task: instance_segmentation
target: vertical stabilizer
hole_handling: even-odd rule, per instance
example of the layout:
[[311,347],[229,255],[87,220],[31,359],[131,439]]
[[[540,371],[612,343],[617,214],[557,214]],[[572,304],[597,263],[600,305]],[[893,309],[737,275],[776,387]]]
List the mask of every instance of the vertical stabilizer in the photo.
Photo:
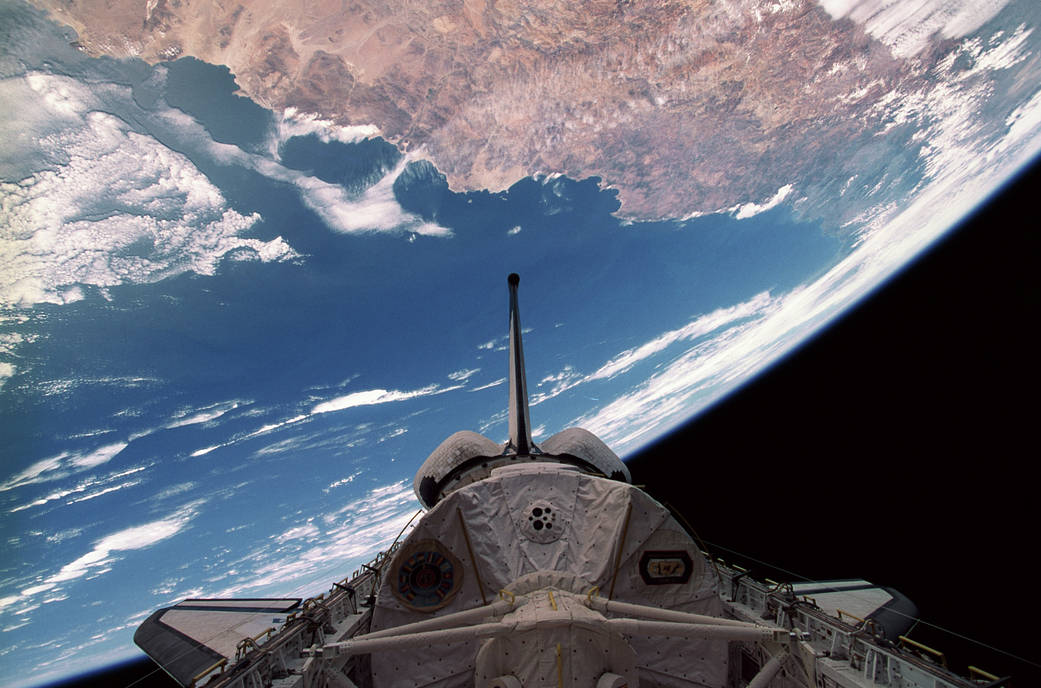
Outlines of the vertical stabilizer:
[[528,402],[517,294],[519,275],[511,273],[508,278],[510,301],[509,386],[509,443],[506,450],[512,450],[519,456],[539,453],[531,440]]

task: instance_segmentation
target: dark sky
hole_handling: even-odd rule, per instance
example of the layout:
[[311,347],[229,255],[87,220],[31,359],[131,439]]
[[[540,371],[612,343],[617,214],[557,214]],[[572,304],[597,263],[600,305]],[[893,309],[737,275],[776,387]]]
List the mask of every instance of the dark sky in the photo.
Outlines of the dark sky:
[[[813,579],[860,577],[900,589],[916,603],[924,619],[1041,664],[1041,657],[1024,625],[1041,616],[1034,582],[1038,490],[1033,471],[1039,370],[1031,327],[1040,313],[1036,203],[1041,187],[1041,165],[1036,165],[944,241],[833,327],[687,426],[633,458],[629,464],[635,481],[680,509],[709,544],[726,557],[752,564],[724,548]],[[911,636],[947,652],[956,666],[972,663],[993,672],[1018,677],[1015,687],[1040,683],[1041,669],[918,625]],[[74,685],[123,686],[176,685],[160,673],[138,682],[155,668],[148,662],[98,675]]]
[[[1036,165],[987,206],[844,319],[735,394],[628,462],[635,481],[681,509],[704,540],[814,579],[861,577],[900,589],[917,604],[923,618],[1041,663],[1033,632],[1017,637],[1027,622],[1041,617],[1041,604],[1018,581],[1032,578],[1038,519],[1035,471],[1039,373],[1035,328],[1040,314],[1037,200],[1041,189],[1041,165]],[[987,670],[1041,680],[1040,670],[919,627],[911,635]]]

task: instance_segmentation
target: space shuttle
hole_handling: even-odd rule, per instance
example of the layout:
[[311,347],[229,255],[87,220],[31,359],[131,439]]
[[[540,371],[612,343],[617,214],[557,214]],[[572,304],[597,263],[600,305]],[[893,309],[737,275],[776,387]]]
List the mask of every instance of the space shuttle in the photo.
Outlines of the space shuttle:
[[437,447],[415,474],[414,490],[423,512],[410,531],[364,566],[332,584],[328,591],[310,599],[189,599],[153,613],[136,631],[134,642],[181,686],[223,688],[861,688],[872,686],[951,688],[976,688],[991,675],[962,678],[935,661],[931,649],[905,636],[918,612],[900,592],[861,580],[782,582],[755,578],[748,570],[708,554],[682,516],[634,484],[626,464],[601,440],[584,428],[568,428],[536,444],[532,439],[518,303],[519,276],[509,275],[509,359],[508,440],[503,445],[472,431],[455,432]]

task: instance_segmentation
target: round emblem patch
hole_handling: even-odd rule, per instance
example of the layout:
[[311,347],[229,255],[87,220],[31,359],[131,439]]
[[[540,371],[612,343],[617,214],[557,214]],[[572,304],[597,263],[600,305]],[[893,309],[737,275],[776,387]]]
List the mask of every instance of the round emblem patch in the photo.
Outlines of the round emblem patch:
[[458,591],[462,581],[462,569],[460,561],[435,540],[424,540],[411,545],[399,555],[394,574],[393,592],[402,604],[411,609],[418,611],[433,611],[447,604]]

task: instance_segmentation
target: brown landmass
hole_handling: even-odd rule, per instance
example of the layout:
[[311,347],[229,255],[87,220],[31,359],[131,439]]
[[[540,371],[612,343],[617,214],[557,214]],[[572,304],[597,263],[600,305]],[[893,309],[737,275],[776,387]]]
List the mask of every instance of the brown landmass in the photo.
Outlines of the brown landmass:
[[292,107],[344,124],[376,124],[387,139],[405,150],[421,148],[457,190],[501,189],[530,174],[560,172],[577,179],[593,176],[618,189],[622,215],[639,218],[676,217],[767,199],[781,186],[833,165],[836,152],[847,149],[851,140],[870,136],[882,114],[875,104],[905,80],[920,78],[922,65],[898,59],[851,21],[833,21],[817,4],[796,0],[776,2],[576,0],[294,0],[237,3],[201,0],[35,0],[57,19],[74,27],[86,52],[161,61],[189,55],[230,68],[244,94],[273,109]]

